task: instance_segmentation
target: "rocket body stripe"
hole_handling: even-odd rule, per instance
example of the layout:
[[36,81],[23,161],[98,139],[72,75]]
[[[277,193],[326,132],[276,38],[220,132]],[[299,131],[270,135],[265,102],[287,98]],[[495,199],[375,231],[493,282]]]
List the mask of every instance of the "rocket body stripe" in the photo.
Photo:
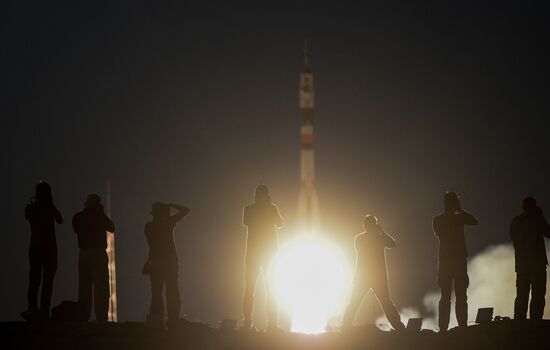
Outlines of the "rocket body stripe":
[[304,70],[300,75],[299,103],[302,117],[302,124],[300,130],[301,155],[300,160],[300,189],[298,207],[299,229],[310,234],[319,232],[320,224],[320,220],[318,198],[315,182],[314,125],[313,118],[314,104],[315,100],[313,80],[313,75],[309,68],[309,53],[306,45],[304,52],[304,62],[305,66]]

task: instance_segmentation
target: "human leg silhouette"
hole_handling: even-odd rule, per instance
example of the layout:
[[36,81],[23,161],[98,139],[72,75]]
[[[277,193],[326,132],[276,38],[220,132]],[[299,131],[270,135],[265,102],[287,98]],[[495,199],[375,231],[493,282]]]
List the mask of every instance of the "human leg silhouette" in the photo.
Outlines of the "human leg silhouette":
[[43,266],[42,273],[42,285],[41,296],[40,309],[44,316],[44,317],[49,318],[49,314],[51,303],[51,299],[53,288],[53,283],[57,268],[57,250],[55,247],[44,252]]
[[343,319],[343,327],[348,328],[352,327],[355,318],[358,310],[365,296],[370,288],[366,284],[362,283],[354,283],[353,289],[351,294],[350,301],[345,311]]
[[85,249],[81,249],[79,255],[78,269],[79,273],[78,280],[78,299],[81,309],[83,313],[83,319],[87,321],[90,317],[92,304],[92,293],[93,283],[91,263],[90,251]]
[[166,279],[166,291],[167,313],[169,322],[177,321],[179,319],[181,303],[179,289],[179,279],[178,266],[168,269]]
[[455,309],[457,320],[458,325],[461,327],[466,327],[468,320],[468,312],[467,293],[467,289],[469,285],[469,279],[466,268],[467,268],[465,263],[464,265],[458,266],[455,276],[454,281],[454,285],[456,300]]
[[438,284],[441,290],[441,295],[439,303],[439,318],[438,322],[440,331],[443,332],[447,330],[449,325],[450,318],[451,304],[451,297],[453,280],[449,273],[440,270],[440,273],[438,279]]
[[108,316],[110,293],[109,281],[108,258],[106,252],[100,251],[95,254],[94,258],[93,275],[94,305],[95,317],[98,322],[105,322],[108,320]]
[[29,247],[29,283],[27,296],[28,302],[28,310],[38,310],[38,292],[40,285],[42,277],[43,263],[42,253],[40,247],[34,246]]
[[406,328],[401,321],[400,315],[393,302],[391,298],[388,285],[388,280],[376,284],[373,290],[376,295],[383,310],[388,320],[394,329],[398,330]]
[[245,264],[245,289],[243,301],[243,326],[247,328],[251,327],[253,323],[253,319],[252,319],[254,304],[254,299],[256,284],[257,279],[260,271],[260,267],[258,263],[250,261]]
[[268,319],[268,327],[278,327],[278,306],[277,301],[272,284],[270,282],[270,274],[269,269],[262,268],[263,272],[264,281],[266,288],[267,297],[266,306],[266,311]]
[[514,319],[518,320],[522,320],[526,319],[529,300],[529,295],[531,287],[531,281],[530,274],[525,272],[521,272],[516,274],[516,296],[514,304]]
[[150,275],[151,291],[151,302],[149,311],[149,315],[152,320],[156,320],[164,318],[164,313],[163,290],[165,280],[163,275],[157,271],[152,271]]
[[546,268],[541,268],[532,272],[531,299],[529,310],[530,319],[535,320],[540,320],[543,318],[545,303],[545,299],[547,279],[547,275]]

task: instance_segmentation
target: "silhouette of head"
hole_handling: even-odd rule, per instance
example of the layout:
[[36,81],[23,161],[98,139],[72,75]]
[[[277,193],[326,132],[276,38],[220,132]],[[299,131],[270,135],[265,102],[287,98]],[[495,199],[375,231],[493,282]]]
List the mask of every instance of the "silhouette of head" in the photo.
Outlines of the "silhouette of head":
[[170,207],[167,205],[163,203],[159,202],[156,202],[152,204],[151,215],[152,215],[154,219],[163,219],[170,216]]
[[51,188],[49,184],[45,182],[41,182],[36,185],[35,192],[35,196],[37,203],[49,203],[53,201],[52,193]]
[[459,202],[459,197],[456,192],[448,191],[444,194],[444,211],[448,213],[456,211],[461,209],[460,200]]
[[364,228],[366,231],[370,231],[374,230],[377,226],[378,224],[378,220],[376,216],[369,214],[367,214],[364,219],[364,223],[363,224]]
[[269,194],[269,190],[267,186],[265,185],[259,185],[256,187],[255,194],[255,202],[258,203],[269,203],[271,202],[271,198]]
[[531,196],[527,196],[529,197],[524,198],[522,204],[522,208],[525,212],[532,213],[530,212],[535,212],[537,208],[537,204],[536,199]]
[[86,201],[83,205],[87,208],[97,208],[101,206],[101,199],[99,195],[95,194],[89,194],[87,197]]

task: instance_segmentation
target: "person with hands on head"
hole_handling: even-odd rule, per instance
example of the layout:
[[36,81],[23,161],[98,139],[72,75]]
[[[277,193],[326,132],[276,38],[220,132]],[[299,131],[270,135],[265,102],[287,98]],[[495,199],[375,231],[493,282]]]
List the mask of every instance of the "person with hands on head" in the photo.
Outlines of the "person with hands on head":
[[[179,292],[179,258],[174,240],[174,229],[177,223],[187,215],[191,211],[187,207],[175,204],[168,204],[157,202],[152,204],[152,208],[151,213],[153,220],[145,224],[145,235],[149,248],[149,252],[148,259],[143,269],[143,274],[147,274],[150,276],[151,288],[151,301],[149,314],[147,318],[148,324],[159,326],[164,326],[164,304],[162,294],[164,288],[166,292],[166,298],[168,321],[169,324],[176,322],[179,317],[181,304]],[[171,208],[177,212],[173,215],[170,214]]]

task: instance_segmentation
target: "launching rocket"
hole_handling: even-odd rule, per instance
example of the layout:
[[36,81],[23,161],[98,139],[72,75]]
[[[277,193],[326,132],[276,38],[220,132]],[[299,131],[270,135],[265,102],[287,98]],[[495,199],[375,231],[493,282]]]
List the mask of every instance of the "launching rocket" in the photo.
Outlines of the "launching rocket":
[[320,226],[318,198],[317,191],[315,185],[314,136],[313,109],[314,111],[314,94],[313,75],[309,67],[309,48],[306,40],[304,47],[303,58],[304,56],[304,69],[300,76],[299,103],[302,116],[302,124],[300,130],[300,145],[301,149],[300,168],[300,190],[298,206],[298,221],[301,232],[312,234],[319,232]]

